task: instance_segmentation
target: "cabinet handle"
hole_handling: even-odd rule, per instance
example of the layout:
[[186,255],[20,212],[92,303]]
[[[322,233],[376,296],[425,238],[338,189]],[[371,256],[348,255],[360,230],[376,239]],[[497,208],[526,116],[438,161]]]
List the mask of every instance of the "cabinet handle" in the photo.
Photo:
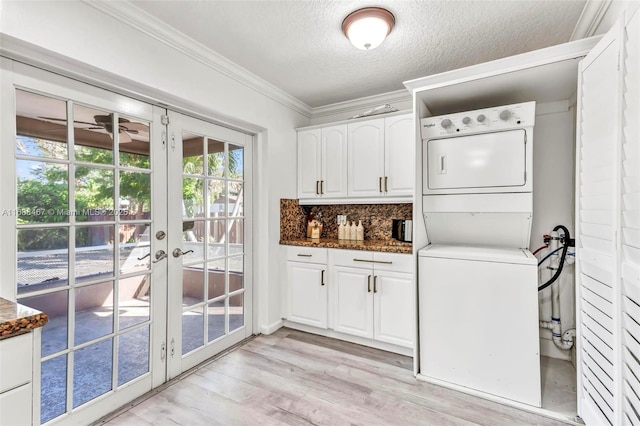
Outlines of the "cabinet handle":
[[353,261],[356,262],[364,262],[371,263],[388,264],[392,264],[392,261],[383,261],[369,260],[354,258]]
[[317,179],[316,184],[316,193],[317,195],[321,194],[319,192],[319,182]]
[[312,255],[310,254],[297,254],[298,257],[312,257]]
[[388,192],[388,178],[389,177],[385,176],[384,187],[385,192]]
[[322,270],[321,273],[321,285],[324,286],[325,284],[324,280],[324,276],[325,270]]
[[379,192],[381,193],[383,192],[382,187],[382,177],[379,177]]
[[324,194],[324,190],[323,188],[324,182],[322,179],[320,182],[320,193],[321,195]]
[[377,293],[377,276],[374,276],[374,288],[373,292],[376,293]]
[[371,275],[368,275],[368,286],[367,286],[369,294],[371,291]]

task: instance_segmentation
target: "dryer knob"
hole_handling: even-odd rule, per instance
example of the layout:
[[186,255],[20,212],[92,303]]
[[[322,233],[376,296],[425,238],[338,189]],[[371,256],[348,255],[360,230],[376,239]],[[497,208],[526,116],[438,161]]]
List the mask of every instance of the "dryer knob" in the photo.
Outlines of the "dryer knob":
[[512,114],[511,111],[507,110],[503,110],[499,115],[500,119],[505,121],[511,118]]
[[479,115],[478,115],[476,119],[477,119],[477,121],[481,123],[485,121],[486,118],[485,115],[481,114]]
[[444,129],[451,127],[452,123],[453,122],[449,119],[444,119],[443,121],[442,119],[441,125]]
[[464,117],[462,121],[463,123],[463,124],[467,125],[471,122],[471,118],[467,117]]

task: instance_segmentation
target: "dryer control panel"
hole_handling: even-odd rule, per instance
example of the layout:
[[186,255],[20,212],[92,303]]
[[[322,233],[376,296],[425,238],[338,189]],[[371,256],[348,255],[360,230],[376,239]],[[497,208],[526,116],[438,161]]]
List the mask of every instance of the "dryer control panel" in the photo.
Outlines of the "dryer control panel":
[[421,120],[421,131],[422,139],[430,139],[436,137],[481,133],[520,128],[533,127],[535,123],[535,102],[530,102],[494,107],[425,118]]

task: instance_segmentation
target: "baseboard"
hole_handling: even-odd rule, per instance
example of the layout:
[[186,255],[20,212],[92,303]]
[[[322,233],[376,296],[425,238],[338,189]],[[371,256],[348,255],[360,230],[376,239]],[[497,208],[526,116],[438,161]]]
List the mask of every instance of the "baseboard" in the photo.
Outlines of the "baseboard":
[[571,350],[561,350],[554,344],[552,340],[548,339],[540,338],[540,355],[542,356],[569,361],[571,361]]
[[260,332],[265,335],[269,335],[273,333],[284,326],[284,321],[282,320],[277,320],[277,321],[267,326],[261,326],[260,328]]

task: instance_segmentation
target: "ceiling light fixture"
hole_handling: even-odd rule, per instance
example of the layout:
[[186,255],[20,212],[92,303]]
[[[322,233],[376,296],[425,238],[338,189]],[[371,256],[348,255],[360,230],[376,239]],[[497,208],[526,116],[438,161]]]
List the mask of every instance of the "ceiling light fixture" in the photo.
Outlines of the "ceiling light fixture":
[[391,31],[395,23],[395,18],[393,14],[385,9],[377,7],[368,7],[351,12],[343,21],[342,26],[342,31],[355,47],[362,50],[370,50],[375,48],[380,45]]

